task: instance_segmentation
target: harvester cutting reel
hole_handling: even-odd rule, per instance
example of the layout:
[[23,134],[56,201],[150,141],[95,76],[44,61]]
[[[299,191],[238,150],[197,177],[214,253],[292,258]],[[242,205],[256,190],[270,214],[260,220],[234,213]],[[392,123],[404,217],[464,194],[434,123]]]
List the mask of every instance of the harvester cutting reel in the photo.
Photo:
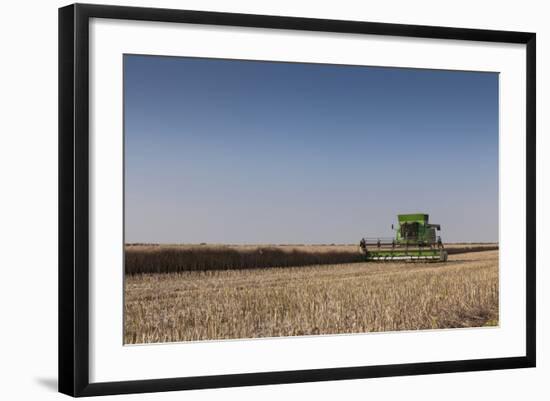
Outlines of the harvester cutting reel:
[[440,240],[435,245],[416,241],[409,241],[404,244],[398,243],[395,239],[369,238],[363,238],[360,242],[360,248],[367,261],[419,261],[446,262],[448,258],[448,254]]

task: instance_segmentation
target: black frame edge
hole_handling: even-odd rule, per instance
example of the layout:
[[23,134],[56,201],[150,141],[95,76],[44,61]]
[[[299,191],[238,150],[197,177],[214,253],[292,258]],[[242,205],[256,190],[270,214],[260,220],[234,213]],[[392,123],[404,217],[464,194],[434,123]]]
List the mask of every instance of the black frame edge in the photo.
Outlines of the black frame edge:
[[233,13],[160,8],[134,7],[76,3],[77,8],[97,18],[124,19],[132,20],[173,22],[212,25],[308,31],[379,35],[439,39],[466,40],[492,42],[527,43],[533,33],[525,32],[446,27],[438,26],[416,25],[346,20],[337,20],[313,18]]
[[[536,366],[536,140],[536,35],[532,33],[347,21],[165,9],[79,4],[74,4],[59,9],[59,190],[59,263],[58,267],[59,391],[70,396],[89,396],[167,391],[337,380],[490,370],[524,368]],[[88,260],[89,197],[88,168],[89,157],[88,136],[88,30],[90,17],[121,19],[144,20],[233,26],[398,36],[526,44],[527,79],[526,84],[527,216],[527,269],[526,286],[527,296],[526,355],[518,357],[373,366],[256,373],[115,382],[89,383]]]
[[74,165],[75,173],[74,194],[75,246],[74,295],[76,308],[74,329],[76,337],[75,348],[75,363],[76,369],[74,377],[75,386],[77,395],[81,395],[89,384],[89,52],[89,17],[86,11],[86,7],[78,4],[75,6],[74,41],[75,45],[74,52],[74,103],[73,107],[74,117]]
[[73,218],[74,212],[73,196],[74,192],[74,165],[73,156],[74,138],[73,134],[74,116],[72,108],[74,103],[74,7],[73,5],[58,9],[58,30],[59,34],[58,43],[58,139],[58,207],[59,225],[58,237],[58,367],[58,391],[70,395],[75,395],[74,373],[76,369],[74,346],[76,339],[73,329],[75,312],[74,293],[74,222]]
[[79,396],[115,395],[120,394],[176,391],[220,388],[299,383],[308,383],[332,380],[333,381],[402,376],[467,372],[490,370],[512,369],[529,367],[529,363],[525,357],[487,359],[458,361],[452,361],[359,367],[270,372],[194,377],[96,383],[90,384]]
[[89,300],[88,253],[89,240],[88,229],[89,206],[88,177],[89,166],[88,121],[88,16],[82,11],[86,8],[81,5],[71,5],[59,9],[59,132],[59,219],[58,310],[59,349],[58,354],[59,391],[72,396],[80,396],[89,383],[89,321],[88,304]]
[[526,43],[526,151],[527,155],[526,168],[526,185],[527,189],[526,200],[526,247],[527,259],[526,266],[527,270],[526,276],[526,356],[530,367],[536,367],[536,34],[532,33]]

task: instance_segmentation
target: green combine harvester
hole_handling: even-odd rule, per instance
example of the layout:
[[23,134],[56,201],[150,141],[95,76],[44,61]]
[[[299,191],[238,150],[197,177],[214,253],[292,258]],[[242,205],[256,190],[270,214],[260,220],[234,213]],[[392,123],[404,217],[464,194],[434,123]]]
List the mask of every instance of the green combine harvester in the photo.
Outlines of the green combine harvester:
[[398,260],[411,261],[426,261],[443,262],[447,261],[448,254],[444,247],[440,237],[435,233],[440,230],[440,224],[429,224],[429,214],[416,213],[418,214],[402,214],[398,215],[398,226],[395,230],[396,233],[394,238],[362,238],[359,244],[362,252],[368,261],[394,261]]

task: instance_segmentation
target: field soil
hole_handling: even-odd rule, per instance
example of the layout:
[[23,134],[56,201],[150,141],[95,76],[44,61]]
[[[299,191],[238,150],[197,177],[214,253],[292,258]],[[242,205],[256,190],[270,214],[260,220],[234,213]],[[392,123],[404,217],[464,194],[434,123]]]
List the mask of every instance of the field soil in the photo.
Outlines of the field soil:
[[[490,326],[498,325],[499,305],[498,250],[472,252],[472,244],[456,244],[448,249],[470,248],[462,253],[451,253],[447,263],[364,262],[315,265],[296,267],[276,267],[212,269],[192,269],[173,272],[126,274],[125,287],[125,325],[124,342],[128,344],[327,334],[332,334]],[[127,255],[129,248],[149,250],[155,246],[134,246],[126,247]]]

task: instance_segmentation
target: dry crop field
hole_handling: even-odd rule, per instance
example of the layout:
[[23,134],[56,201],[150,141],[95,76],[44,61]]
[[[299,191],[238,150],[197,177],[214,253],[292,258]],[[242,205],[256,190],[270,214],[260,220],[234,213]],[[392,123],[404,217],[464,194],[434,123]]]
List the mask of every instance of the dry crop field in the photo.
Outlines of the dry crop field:
[[[225,247],[217,246],[225,251],[239,249],[240,259],[230,252],[212,252],[213,246],[172,246],[130,245],[126,249],[125,314],[125,344],[285,336],[488,326],[498,325],[499,305],[498,254],[495,244],[458,244],[449,246],[450,254],[448,263],[358,262],[354,259],[339,263],[338,258],[357,257],[357,246]],[[289,266],[275,262],[303,262],[308,266]],[[311,258],[326,263],[311,266]],[[264,265],[253,268],[252,262],[264,261]],[[285,247],[281,252],[266,253],[265,249],[280,250]],[[202,254],[188,251],[202,248]],[[492,250],[478,251],[480,246]]]
[[[194,245],[179,245],[131,244],[126,246],[125,253],[125,274],[156,273],[167,273],[174,272],[236,269],[253,269],[263,267],[282,267],[353,263],[364,261],[357,245],[218,245],[214,244]],[[488,243],[446,244],[447,253],[454,254],[483,250],[497,250],[499,245]]]

